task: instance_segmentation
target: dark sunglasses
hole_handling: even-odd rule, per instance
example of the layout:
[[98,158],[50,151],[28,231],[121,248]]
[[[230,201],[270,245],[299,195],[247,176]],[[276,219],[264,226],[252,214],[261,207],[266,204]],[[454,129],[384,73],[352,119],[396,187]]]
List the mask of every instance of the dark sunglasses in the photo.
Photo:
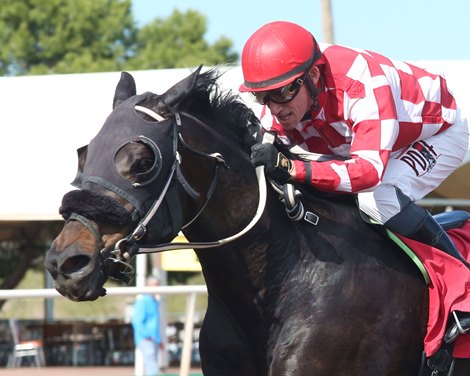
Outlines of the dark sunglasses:
[[303,83],[305,82],[306,74],[303,75],[292,82],[278,89],[268,91],[256,92],[251,92],[256,102],[263,105],[267,105],[271,101],[278,104],[286,103],[290,101],[295,98],[298,94]]

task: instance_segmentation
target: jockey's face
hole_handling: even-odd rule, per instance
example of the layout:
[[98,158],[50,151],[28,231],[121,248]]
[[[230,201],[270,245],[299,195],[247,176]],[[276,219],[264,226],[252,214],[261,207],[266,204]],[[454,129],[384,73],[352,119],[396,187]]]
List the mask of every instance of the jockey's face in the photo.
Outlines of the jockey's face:
[[312,102],[306,85],[302,85],[298,94],[291,101],[284,103],[277,103],[273,101],[269,101],[267,105],[269,108],[273,116],[275,116],[281,125],[286,130],[294,129],[304,116],[310,109]]
[[[284,103],[277,103],[274,101],[268,101],[267,104],[272,115],[275,116],[281,125],[285,130],[293,130],[296,126],[310,110],[313,104],[313,101],[309,92],[308,85],[303,84],[300,89],[297,95],[293,97],[293,99]],[[314,85],[316,86],[319,80],[319,70],[316,66],[312,66],[310,73],[310,77]]]

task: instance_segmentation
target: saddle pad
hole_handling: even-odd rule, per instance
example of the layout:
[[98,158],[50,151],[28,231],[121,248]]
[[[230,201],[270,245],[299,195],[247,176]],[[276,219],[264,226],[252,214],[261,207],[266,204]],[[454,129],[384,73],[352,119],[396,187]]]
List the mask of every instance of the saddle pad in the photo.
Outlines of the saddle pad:
[[[439,348],[442,342],[449,316],[452,311],[470,312],[470,270],[453,257],[431,246],[397,235],[402,241],[412,249],[427,269],[431,282],[429,286],[429,313],[427,331],[424,341],[424,350],[428,357],[434,354]],[[463,256],[470,261],[470,221],[468,221],[460,228],[447,231]],[[466,335],[461,335],[456,339],[454,347],[454,357],[459,358],[470,358],[470,334]]]

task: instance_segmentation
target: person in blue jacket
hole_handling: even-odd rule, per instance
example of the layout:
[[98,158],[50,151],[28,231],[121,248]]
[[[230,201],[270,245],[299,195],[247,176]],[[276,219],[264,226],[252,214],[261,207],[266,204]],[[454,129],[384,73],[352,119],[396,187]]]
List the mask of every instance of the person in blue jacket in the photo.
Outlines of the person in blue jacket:
[[[152,294],[144,294],[138,296],[134,304],[131,321],[134,334],[134,342],[137,348],[141,351],[143,360],[144,372],[144,376],[155,376],[160,373],[158,359],[158,352],[162,343],[160,333],[160,309],[159,302]],[[146,282],[147,286],[158,286],[158,280],[154,277],[149,277]]]

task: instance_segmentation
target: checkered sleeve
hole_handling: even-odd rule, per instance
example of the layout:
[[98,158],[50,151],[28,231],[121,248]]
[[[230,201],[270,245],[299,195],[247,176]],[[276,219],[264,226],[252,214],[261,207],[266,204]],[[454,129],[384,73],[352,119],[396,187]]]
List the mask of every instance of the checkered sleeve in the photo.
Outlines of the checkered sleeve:
[[290,134],[290,139],[307,150],[318,143],[312,141],[320,138],[325,142],[321,144],[339,157],[335,160],[306,162],[294,160],[297,181],[310,184],[321,190],[354,193],[371,190],[379,184],[386,168],[391,152],[408,146],[419,140],[423,140],[443,131],[455,122],[457,106],[444,78],[413,65],[389,59],[373,52],[336,46],[330,46],[324,53],[324,58],[327,63],[322,108],[311,120],[311,126],[301,131],[296,139],[296,134]]
[[345,160],[337,160],[325,162],[310,162],[309,164],[295,163],[296,171],[296,180],[307,182],[322,190],[328,191],[357,192],[371,189],[379,183],[396,139],[399,132],[399,125],[396,113],[394,97],[386,76],[381,72],[378,65],[374,66],[375,72],[371,68],[370,63],[360,54],[356,54],[354,60],[344,76],[337,76],[336,98],[341,111],[344,115],[344,119],[352,131],[352,136],[350,144],[350,157]]

